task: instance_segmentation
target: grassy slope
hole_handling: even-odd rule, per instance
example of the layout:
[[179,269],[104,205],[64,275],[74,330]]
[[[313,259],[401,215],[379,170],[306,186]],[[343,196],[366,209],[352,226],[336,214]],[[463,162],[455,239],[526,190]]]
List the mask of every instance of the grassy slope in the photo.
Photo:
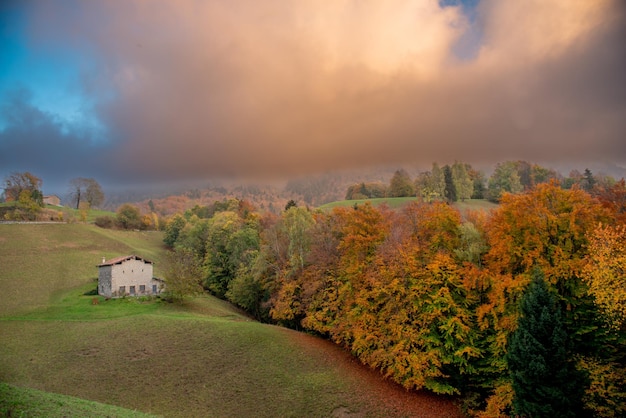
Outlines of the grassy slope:
[[[162,234],[157,232],[132,232],[105,230],[92,225],[74,224],[9,224],[0,226],[0,288],[2,292],[0,307],[0,315],[46,306],[71,289],[95,283],[97,276],[97,270],[95,266],[101,262],[103,256],[107,258],[134,253],[150,259],[159,258],[162,242]],[[155,274],[159,275],[158,262],[155,266]]]
[[[108,231],[87,225],[0,225],[0,381],[12,384],[167,416],[331,416],[338,413],[358,413],[362,416],[413,416],[418,409],[421,416],[452,416],[456,411],[449,402],[418,394],[410,394],[363,374],[363,370],[332,344],[292,331],[251,321],[225,302],[209,297],[198,298],[181,307],[150,301],[131,299],[109,300],[82,294],[95,287],[96,266],[102,255],[107,257],[134,252],[158,261],[161,236],[157,233]],[[85,415],[78,410],[65,415]]]
[[74,397],[50,393],[27,388],[23,388],[0,383],[0,416],[13,417],[32,417],[63,418],[71,416],[88,416],[93,418],[106,417],[131,418],[148,418],[154,416],[139,412],[104,404],[88,401]]

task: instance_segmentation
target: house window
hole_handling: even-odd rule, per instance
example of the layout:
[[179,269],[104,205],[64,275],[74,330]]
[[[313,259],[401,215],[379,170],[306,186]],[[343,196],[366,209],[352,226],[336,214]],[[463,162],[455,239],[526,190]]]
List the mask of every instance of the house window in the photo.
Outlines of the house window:
[[120,286],[119,289],[119,293],[120,295],[124,295],[125,293],[125,286]]
[[145,285],[140,285],[140,293],[143,293],[141,294],[145,293],[146,287]]
[[157,285],[152,285],[152,292],[153,294],[157,294]]
[[135,295],[135,286],[130,286],[130,295]]

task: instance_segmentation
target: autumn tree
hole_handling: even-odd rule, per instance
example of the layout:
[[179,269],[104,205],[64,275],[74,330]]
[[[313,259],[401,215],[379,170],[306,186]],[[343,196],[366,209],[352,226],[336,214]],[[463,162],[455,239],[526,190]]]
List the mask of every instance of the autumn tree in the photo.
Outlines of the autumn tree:
[[604,344],[603,349],[589,353],[580,359],[580,367],[588,372],[590,377],[590,385],[585,395],[585,402],[588,409],[594,412],[594,416],[605,417],[625,416],[626,412],[626,275],[626,225],[611,226],[599,224],[593,232],[590,239],[588,259],[589,262],[585,269],[585,280],[603,317],[609,328],[608,342]]
[[474,184],[467,170],[466,164],[459,162],[455,162],[452,166],[451,170],[452,178],[452,182],[453,182],[457,200],[464,201],[471,198],[474,188]]
[[589,245],[589,263],[585,269],[585,277],[596,302],[606,317],[611,326],[618,330],[624,328],[626,331],[626,225],[614,227],[600,224],[592,233]]
[[575,185],[576,185],[580,186],[580,184],[583,178],[582,174],[577,170],[574,169],[569,172],[568,177],[564,178],[561,183],[563,188],[566,189],[570,189]]
[[531,168],[531,181],[532,186],[543,183],[548,183],[551,181],[560,181],[560,176],[555,170],[544,167],[537,164],[533,164]]
[[164,260],[164,265],[163,269],[164,273],[166,287],[163,296],[166,300],[178,303],[182,303],[186,297],[195,295],[203,291],[201,286],[202,276],[202,270],[200,261],[191,249],[180,247],[166,253]]
[[[195,215],[192,215],[186,222],[179,233],[175,243],[176,247],[183,247],[192,250],[193,252],[199,260],[203,260],[206,256],[208,235],[209,233],[209,220],[199,218]],[[170,227],[169,233],[174,232],[175,224]]]
[[74,207],[77,209],[83,207],[80,205],[86,203],[89,208],[95,208],[104,202],[104,194],[99,183],[93,178],[76,177],[70,181],[70,198]]
[[256,256],[249,257],[249,264],[241,264],[237,272],[235,277],[230,280],[225,296],[230,302],[242,308],[252,315],[258,320],[265,321],[269,320],[268,310],[266,304],[267,298],[267,294],[264,282],[262,276],[263,263],[258,256],[257,251],[253,251]]
[[596,195],[604,207],[608,209],[612,213],[615,218],[616,223],[626,225],[626,181],[622,178],[621,180],[610,186],[601,187],[597,191]]
[[516,329],[509,338],[507,361],[514,391],[513,406],[514,412],[520,417],[570,417],[583,416],[582,399],[586,383],[583,375],[576,369],[569,338],[562,320],[562,313],[557,296],[551,293],[540,270],[536,269],[533,274],[533,278],[520,302],[520,315]]
[[[23,199],[27,198],[39,206],[43,208],[42,180],[38,177],[29,172],[14,172],[5,178],[4,183],[4,192],[6,201],[9,202],[15,201],[16,202],[20,201],[20,196],[23,195]],[[24,192],[28,192],[25,195]]]
[[452,253],[459,245],[459,226],[461,222],[460,213],[451,206],[441,202],[437,202],[430,204],[411,202],[403,208],[402,213],[404,217],[404,227],[411,235],[422,247],[422,253],[427,256],[433,255],[440,252]]
[[534,186],[532,175],[532,165],[528,162],[523,160],[513,161],[512,163],[518,175],[520,183],[522,186],[523,190],[528,190]]
[[129,229],[138,230],[145,229],[142,221],[142,217],[139,210],[136,206],[127,203],[119,207],[117,211],[116,218],[117,223],[121,228],[125,229]]
[[407,197],[415,195],[415,191],[413,183],[408,173],[403,169],[398,169],[394,174],[390,182],[388,190],[388,197]]
[[293,207],[285,212],[283,218],[283,227],[289,241],[288,252],[291,270],[295,271],[302,270],[304,266],[305,259],[309,250],[311,241],[310,230],[314,222],[312,215],[307,209],[303,208]]
[[432,169],[428,171],[419,174],[415,182],[415,187],[417,191],[417,195],[425,202],[432,202],[445,199],[446,189],[446,184],[444,175],[442,170],[437,163],[433,163]]
[[458,247],[453,250],[458,259],[463,262],[468,262],[480,267],[482,264],[482,259],[488,248],[486,239],[475,225],[470,222],[465,222],[459,226],[460,239]]
[[336,342],[343,343],[348,335],[345,331],[347,325],[342,319],[347,309],[354,301],[365,281],[365,272],[373,261],[378,247],[385,239],[389,226],[388,220],[378,208],[367,203],[353,208],[335,208],[328,218],[318,223],[315,230],[320,233],[311,250],[314,259],[319,265],[311,263],[305,272],[306,277],[315,277],[317,294],[313,295],[307,308],[307,315],[302,322],[308,328],[329,336]]
[[272,275],[274,291],[270,300],[270,312],[273,318],[283,324],[298,328],[304,313],[301,298],[303,286],[303,274],[313,239],[312,229],[316,223],[313,216],[306,208],[292,208],[282,214],[281,218],[273,227],[273,231],[265,235],[265,239],[272,238],[272,247],[266,246],[263,254],[268,265],[273,264],[274,270]]
[[475,169],[470,165],[468,163],[466,166],[466,170],[471,179],[473,184],[472,199],[481,199],[485,198],[486,186],[486,182],[485,177],[483,172]]
[[[516,195],[506,194],[489,222],[487,235],[490,248],[484,258],[492,274],[499,276],[492,289],[491,297],[494,304],[489,310],[514,315],[515,310],[511,309],[511,303],[525,286],[530,271],[537,265],[541,268],[549,284],[557,293],[562,303],[570,307],[564,318],[566,325],[575,328],[571,330],[581,347],[599,339],[586,334],[594,329],[595,315],[592,302],[587,294],[587,288],[582,279],[586,253],[590,237],[598,222],[606,221],[608,214],[597,201],[580,189],[562,190],[556,182],[539,185],[527,193]],[[504,322],[500,318],[499,323],[511,323],[510,319]]]
[[165,229],[164,242],[167,247],[173,248],[186,224],[185,218],[181,214],[176,214],[171,218],[167,221]]
[[515,195],[509,194],[502,199],[500,207],[494,213],[490,221],[489,230],[491,248],[489,256],[491,265],[496,271],[510,273],[516,275],[529,271],[534,265],[539,264],[550,282],[560,287],[563,292],[568,286],[564,283],[571,278],[580,277],[589,236],[598,223],[608,219],[609,213],[596,201],[582,190],[562,190],[556,182],[539,185],[527,193]]
[[352,185],[348,187],[345,198],[347,200],[357,200],[371,198],[381,198],[386,196],[387,192],[387,188],[384,184],[380,183],[367,183],[363,182],[361,183]]
[[488,182],[488,200],[498,203],[504,193],[510,193],[515,194],[523,191],[523,187],[515,162],[509,162],[498,163],[493,173]]

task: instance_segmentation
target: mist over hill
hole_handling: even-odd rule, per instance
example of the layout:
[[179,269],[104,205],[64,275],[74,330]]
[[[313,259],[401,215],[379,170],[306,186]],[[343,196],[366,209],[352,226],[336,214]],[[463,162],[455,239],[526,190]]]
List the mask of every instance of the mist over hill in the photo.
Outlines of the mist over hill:
[[[280,212],[290,200],[294,200],[298,205],[315,207],[345,198],[348,187],[354,184],[365,182],[388,184],[396,170],[403,169],[414,179],[418,174],[430,170],[430,166],[418,163],[403,166],[391,165],[349,170],[331,171],[286,179],[264,180],[244,179],[240,180],[226,179],[215,179],[198,182],[176,182],[156,184],[139,184],[105,189],[106,200],[102,208],[115,211],[122,203],[133,203],[146,212],[152,210],[151,205],[162,215],[168,215],[186,210],[196,205],[207,205],[217,201],[234,198],[248,201],[263,211]],[[554,170],[563,177],[567,177],[573,170],[581,172],[588,168],[597,176],[610,176],[617,180],[626,177],[626,164],[621,165],[607,162],[583,162],[574,164],[539,163],[540,165]],[[471,164],[487,178],[493,173],[495,165],[481,164]]]

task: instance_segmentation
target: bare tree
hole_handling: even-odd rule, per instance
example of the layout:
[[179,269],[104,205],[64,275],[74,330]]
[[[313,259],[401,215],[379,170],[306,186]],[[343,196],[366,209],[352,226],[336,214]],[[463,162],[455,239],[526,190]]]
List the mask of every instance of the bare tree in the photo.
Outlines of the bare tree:
[[76,209],[80,208],[81,203],[88,203],[90,208],[99,206],[104,200],[104,194],[99,183],[93,178],[76,177],[70,181],[70,198],[72,203]]

